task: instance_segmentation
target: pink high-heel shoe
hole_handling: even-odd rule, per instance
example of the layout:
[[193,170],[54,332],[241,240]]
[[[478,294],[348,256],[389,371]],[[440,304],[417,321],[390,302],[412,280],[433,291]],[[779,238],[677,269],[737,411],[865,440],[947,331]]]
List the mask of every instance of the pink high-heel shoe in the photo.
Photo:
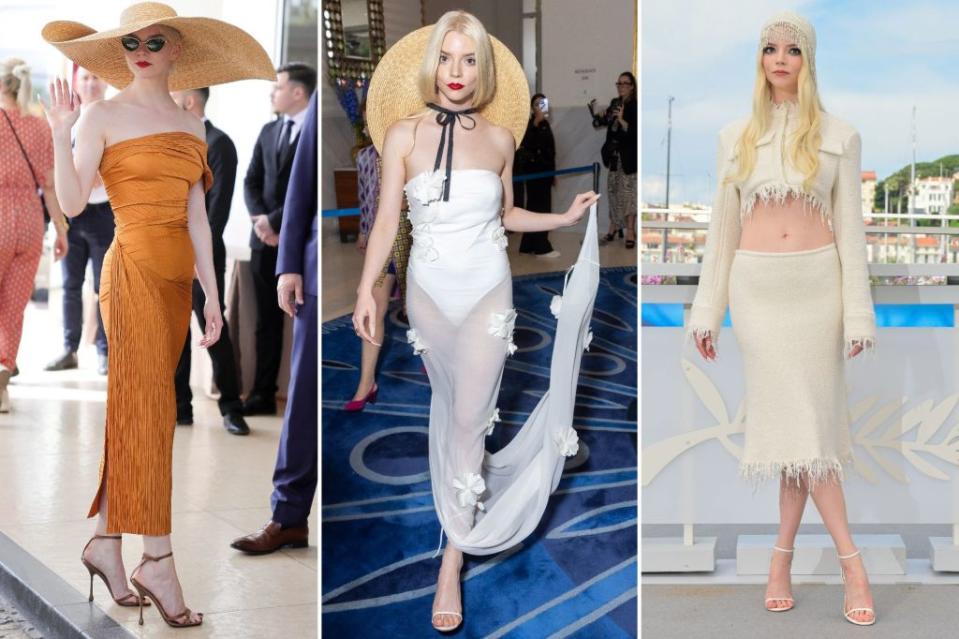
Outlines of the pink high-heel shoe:
[[375,404],[378,390],[378,386],[374,383],[371,389],[364,398],[357,400],[351,400],[345,403],[343,410],[347,412],[358,412],[363,410],[367,403]]

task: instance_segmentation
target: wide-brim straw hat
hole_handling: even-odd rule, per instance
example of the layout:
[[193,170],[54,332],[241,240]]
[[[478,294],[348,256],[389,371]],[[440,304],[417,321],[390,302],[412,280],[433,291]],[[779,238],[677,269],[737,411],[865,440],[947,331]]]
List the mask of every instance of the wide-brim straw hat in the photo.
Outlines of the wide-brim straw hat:
[[[429,25],[407,34],[386,52],[374,70],[367,95],[366,119],[369,133],[375,147],[382,153],[386,130],[396,121],[424,110],[426,106],[418,89],[417,78],[434,25]],[[512,132],[517,148],[525,135],[529,118],[530,98],[527,78],[518,60],[506,46],[493,36],[489,36],[491,41],[495,68],[495,93],[493,99],[479,111],[483,118]]]
[[56,21],[48,23],[42,30],[42,37],[74,62],[92,72],[117,89],[122,89],[133,81],[133,75],[127,66],[120,37],[154,25],[163,25],[176,29],[181,35],[182,53],[174,63],[169,79],[169,90],[174,91],[200,88],[245,79],[276,80],[276,71],[268,54],[253,37],[241,29],[228,23],[210,18],[178,16],[172,7],[158,2],[144,2],[130,6],[121,13],[119,27],[99,32],[83,24],[70,21]]

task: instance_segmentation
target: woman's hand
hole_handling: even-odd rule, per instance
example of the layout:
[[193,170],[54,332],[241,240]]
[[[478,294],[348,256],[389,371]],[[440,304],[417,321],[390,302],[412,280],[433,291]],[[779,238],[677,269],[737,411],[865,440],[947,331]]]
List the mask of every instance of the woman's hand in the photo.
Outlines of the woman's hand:
[[365,253],[368,241],[368,235],[361,233],[358,236],[356,246],[356,250],[361,253]]
[[850,349],[848,356],[849,360],[853,358],[860,354],[864,350],[862,342],[858,340],[854,340]]
[[58,261],[67,255],[69,248],[66,229],[59,226],[56,227],[56,236],[53,247],[54,251],[54,261]]
[[600,195],[591,191],[587,191],[589,192],[577,194],[566,213],[562,214],[564,219],[564,226],[572,226],[578,223],[585,214],[589,207],[593,205],[599,199]]
[[711,334],[707,333],[705,335],[695,337],[695,341],[697,349],[704,360],[711,361],[716,359],[716,353]]
[[624,108],[621,103],[611,110],[611,116],[616,120],[623,126],[627,125],[623,117]]
[[47,121],[54,135],[69,135],[70,131],[79,118],[80,114],[80,99],[70,88],[68,82],[58,77],[54,82],[49,83],[50,104],[46,105],[40,100]]
[[376,303],[370,291],[365,291],[358,294],[353,316],[352,320],[355,332],[361,339],[364,339],[374,345],[379,346],[382,344],[375,341],[376,313]]
[[223,325],[223,321],[218,300],[212,299],[208,296],[204,305],[204,316],[206,329],[204,335],[199,344],[203,348],[207,348],[216,343],[219,339]]

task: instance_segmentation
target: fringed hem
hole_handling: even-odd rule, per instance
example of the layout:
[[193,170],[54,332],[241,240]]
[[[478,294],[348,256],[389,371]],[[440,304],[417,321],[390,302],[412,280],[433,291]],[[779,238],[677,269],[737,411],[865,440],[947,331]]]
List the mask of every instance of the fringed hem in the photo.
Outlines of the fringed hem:
[[761,483],[776,478],[785,477],[788,483],[794,483],[798,487],[801,478],[805,478],[810,488],[822,483],[832,480],[839,482],[844,481],[843,461],[852,461],[836,458],[815,458],[811,459],[795,460],[784,462],[751,462],[741,463],[739,467],[740,477],[757,486]]
[[843,352],[844,359],[850,359],[852,350],[855,345],[860,344],[862,345],[864,354],[868,354],[872,356],[876,356],[876,345],[874,337],[867,337],[849,338],[845,340]]
[[786,203],[787,198],[793,197],[803,202],[803,210],[807,213],[815,211],[819,213],[822,223],[832,229],[831,219],[823,202],[813,194],[805,192],[801,187],[783,183],[768,183],[756,190],[750,197],[743,201],[741,213],[741,221],[746,222],[752,215],[756,201],[760,200],[767,205],[772,202],[782,205]]

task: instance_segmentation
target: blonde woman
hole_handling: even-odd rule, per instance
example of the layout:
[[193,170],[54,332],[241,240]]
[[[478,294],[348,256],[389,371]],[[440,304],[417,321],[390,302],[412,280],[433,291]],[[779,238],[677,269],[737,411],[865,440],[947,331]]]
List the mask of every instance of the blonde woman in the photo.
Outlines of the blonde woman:
[[[437,515],[449,541],[443,556],[433,607],[432,624],[438,631],[454,631],[463,621],[458,582],[464,553],[488,555],[516,545],[535,528],[562,470],[564,457],[575,453],[575,434],[568,419],[551,412],[554,405],[540,404],[507,447],[492,455],[485,452],[484,439],[499,420],[496,402],[506,356],[515,352],[512,335],[516,314],[512,306],[512,280],[507,256],[505,231],[538,232],[576,224],[598,196],[590,192],[577,195],[565,213],[531,213],[512,204],[512,159],[527,124],[529,93],[520,65],[501,43],[492,40],[476,17],[458,10],[444,14],[436,24],[409,34],[384,55],[371,82],[366,108],[371,136],[382,153],[382,179],[379,210],[368,243],[353,320],[357,334],[373,343],[382,338],[375,329],[377,312],[373,288],[394,241],[404,189],[410,203],[413,243],[408,269],[407,307],[411,328],[406,337],[424,361],[432,391],[429,433],[430,476]],[[562,354],[555,349],[550,392],[556,402],[571,404],[582,337],[561,332],[576,307],[592,306],[567,286],[556,342],[568,345]]]
[[28,110],[31,100],[30,68],[21,58],[0,59],[0,413],[10,412],[7,384],[15,367],[22,331],[24,311],[29,300],[42,251],[44,228],[43,202],[38,189],[44,189],[47,210],[57,230],[54,259],[62,258],[68,251],[66,222],[53,194],[53,149],[50,129],[42,118],[30,114]]
[[864,564],[850,534],[842,488],[843,466],[852,460],[842,357],[854,357],[875,342],[875,321],[869,286],[860,193],[860,136],[850,125],[823,111],[816,87],[815,30],[804,18],[788,12],[777,15],[761,29],[752,117],[725,127],[720,133],[717,172],[718,182],[699,286],[689,321],[689,330],[703,359],[715,359],[719,328],[728,302],[745,369],[745,444],[740,473],[750,480],[779,479],[781,523],[772,558],[764,607],[777,613],[794,607],[789,575],[793,544],[808,496],[812,498],[837,548],[844,582],[843,616],[854,625],[872,625],[876,618]]

